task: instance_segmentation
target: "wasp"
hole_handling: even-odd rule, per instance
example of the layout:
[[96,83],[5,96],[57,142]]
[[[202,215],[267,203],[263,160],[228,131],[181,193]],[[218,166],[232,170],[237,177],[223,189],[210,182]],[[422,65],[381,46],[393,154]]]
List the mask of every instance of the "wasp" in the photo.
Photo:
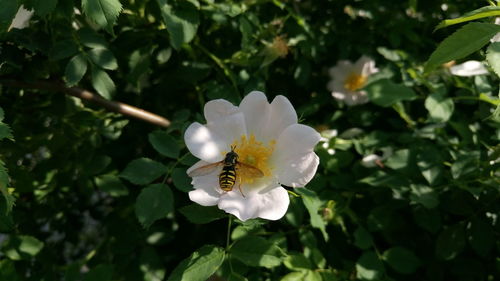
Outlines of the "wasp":
[[189,177],[201,176],[206,175],[214,171],[218,168],[222,166],[222,170],[219,174],[219,186],[222,190],[227,192],[232,190],[237,181],[239,182],[238,187],[243,197],[245,197],[241,189],[241,175],[244,175],[246,177],[256,178],[263,177],[264,173],[257,168],[251,165],[238,161],[239,155],[234,151],[235,147],[231,145],[231,151],[226,154],[223,160],[218,162],[209,164],[198,168],[188,173]]

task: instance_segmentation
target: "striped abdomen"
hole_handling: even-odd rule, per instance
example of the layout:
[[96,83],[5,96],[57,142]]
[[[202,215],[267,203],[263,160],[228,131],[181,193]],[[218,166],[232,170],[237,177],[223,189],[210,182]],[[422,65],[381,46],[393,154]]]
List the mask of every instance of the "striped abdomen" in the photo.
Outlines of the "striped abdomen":
[[224,165],[222,170],[219,176],[219,184],[221,189],[225,191],[230,191],[232,190],[236,180],[236,176],[235,165]]

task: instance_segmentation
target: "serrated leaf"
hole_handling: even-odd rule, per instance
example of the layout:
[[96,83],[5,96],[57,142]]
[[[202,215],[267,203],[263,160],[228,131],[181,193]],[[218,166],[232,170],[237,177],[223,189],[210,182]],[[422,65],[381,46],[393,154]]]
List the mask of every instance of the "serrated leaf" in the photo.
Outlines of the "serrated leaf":
[[453,19],[449,19],[441,21],[436,27],[434,31],[435,31],[442,28],[461,23],[478,19],[488,17],[500,16],[500,7],[496,6],[487,6],[469,12],[459,17]]
[[92,84],[96,91],[103,97],[107,99],[111,99],[115,91],[115,85],[113,81],[106,72],[96,67],[92,67]]
[[415,272],[420,265],[420,261],[415,254],[411,251],[405,248],[401,247],[393,247],[383,252],[383,259],[396,271],[403,274],[410,274]]
[[376,280],[380,279],[384,271],[384,268],[382,263],[379,259],[375,252],[371,251],[368,251],[363,253],[363,254],[358,260],[356,264],[356,272],[357,278],[364,280]]
[[440,229],[441,225],[441,219],[439,211],[435,209],[428,209],[422,206],[418,205],[414,210],[413,213],[414,218],[417,225],[428,231],[432,233],[435,233]]
[[431,186],[437,183],[443,175],[444,169],[443,170],[442,159],[440,153],[434,146],[430,146],[424,147],[417,154],[417,165],[422,175],[427,181]]
[[197,224],[205,224],[228,216],[222,211],[215,206],[203,206],[196,204],[190,204],[192,205],[185,206],[179,209],[179,212],[185,216],[190,222]]
[[2,250],[3,253],[12,260],[28,260],[37,255],[41,251],[44,246],[44,243],[34,237],[30,236],[18,235],[20,236],[11,236],[7,242],[3,245]]
[[9,126],[0,121],[0,140],[6,138],[13,141],[14,139],[12,132]]
[[239,260],[245,264],[251,266],[271,268],[278,266],[281,264],[283,256],[281,249],[276,245],[263,238],[255,236],[247,236],[242,238],[235,243],[231,249],[231,256]]
[[92,62],[102,68],[110,70],[114,70],[118,68],[118,65],[115,57],[111,51],[107,49],[103,48],[96,48],[89,51],[88,55]]
[[500,42],[492,42],[487,49],[486,58],[489,64],[493,70],[497,75],[498,76],[500,76]]
[[159,130],[152,132],[148,135],[148,139],[150,143],[155,149],[156,151],[165,156],[176,159],[179,157],[180,148],[178,142],[171,136],[167,133],[163,131]]
[[135,212],[138,219],[141,224],[146,228],[147,228],[153,223],[157,220],[166,217],[167,214],[173,210],[173,195],[170,189],[167,185],[163,184],[154,184],[143,188],[141,192],[137,198],[135,206]]
[[289,254],[285,259],[283,263],[288,269],[296,271],[301,271],[305,269],[313,269],[313,267],[310,261],[307,257],[302,254]]
[[76,85],[83,77],[87,71],[87,60],[84,54],[79,54],[75,56],[68,62],[68,63],[65,69],[65,77],[66,85],[69,87]]
[[115,22],[122,9],[122,6],[119,0],[82,0],[82,8],[87,17],[88,17],[111,34],[113,34],[113,25]]
[[425,102],[425,106],[429,113],[430,119],[433,122],[443,123],[448,121],[452,115],[454,110],[454,103],[451,98],[447,98],[443,95],[439,93],[433,93],[426,98]]
[[319,209],[322,207],[322,203],[315,192],[304,188],[298,188],[293,190],[302,195],[302,199],[305,206],[309,213],[312,226],[319,229],[322,232],[324,240],[328,242],[329,237],[326,231],[326,223],[323,219],[319,213]]
[[221,265],[224,260],[225,254],[222,248],[210,245],[206,245],[196,251],[188,258],[182,261],[172,272],[167,281],[206,281]]
[[177,51],[182,45],[182,44],[190,42],[195,36],[199,23],[199,14],[197,8],[192,3],[185,1],[176,2],[174,7],[171,2],[165,0],[156,0],[160,8],[163,19],[170,37],[170,43]]
[[162,164],[153,160],[146,158],[140,158],[130,162],[124,170],[119,176],[126,179],[131,182],[135,184],[142,185],[148,184],[156,179],[166,172],[166,167]]
[[106,39],[95,31],[89,28],[83,27],[77,31],[77,33],[80,43],[89,48],[108,48],[108,45]]
[[380,79],[368,85],[365,89],[371,102],[383,107],[387,107],[404,100],[413,100],[416,96],[415,92],[411,89],[403,85],[393,83],[390,79]]
[[106,174],[95,178],[95,182],[97,187],[103,191],[108,193],[112,196],[114,197],[125,196],[129,193],[127,188],[120,180],[116,175]]
[[500,26],[493,24],[473,22],[466,25],[442,41],[436,49],[431,55],[424,68],[424,71],[427,72],[444,63],[454,60],[460,59],[478,50],[488,43],[491,38],[500,31]]
[[438,258],[442,260],[451,260],[455,258],[464,248],[465,244],[465,233],[464,228],[461,224],[457,224],[447,228],[440,233],[437,239],[436,244],[435,253]]

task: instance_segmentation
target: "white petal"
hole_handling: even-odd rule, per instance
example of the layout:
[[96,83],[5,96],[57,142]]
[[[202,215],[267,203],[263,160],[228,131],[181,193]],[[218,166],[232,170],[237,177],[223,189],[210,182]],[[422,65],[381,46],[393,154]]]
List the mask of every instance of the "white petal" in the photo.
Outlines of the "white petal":
[[295,124],[288,127],[278,138],[275,151],[271,160],[272,164],[275,168],[275,172],[280,183],[294,187],[303,186],[313,177],[319,163],[319,158],[314,154],[313,150],[315,146],[321,138],[320,134],[311,127],[299,124]]
[[257,91],[253,91],[244,97],[240,104],[239,108],[244,115],[248,134],[253,134],[258,140],[262,140],[262,137],[265,136],[265,130],[268,124],[270,118],[271,112],[271,107],[264,93]]
[[342,80],[345,80],[345,77],[351,73],[353,69],[353,65],[350,61],[346,60],[342,60],[337,62],[337,64],[333,67],[329,69],[329,75],[334,78]]
[[363,76],[367,77],[374,73],[378,72],[378,70],[375,66],[375,61],[372,59],[368,57],[363,55],[363,56],[359,58],[355,64],[355,73],[361,74]]
[[221,118],[223,118],[227,116],[235,113],[238,112],[238,107],[235,106],[229,102],[225,100],[221,99],[216,99],[218,100],[213,100],[206,103],[204,109],[204,114],[205,118],[207,121],[207,123],[211,122],[215,122]]
[[214,163],[222,160],[224,151],[226,150],[229,144],[223,139],[208,128],[204,126],[199,123],[195,122],[190,125],[187,129],[184,135],[184,139],[187,147],[192,154],[196,157],[207,162]]
[[488,71],[481,62],[473,60],[469,60],[461,64],[450,67],[450,71],[453,75],[466,77],[485,74],[488,74]]
[[218,205],[219,208],[234,215],[239,219],[243,221],[250,219],[259,217],[264,219],[273,220],[277,220],[283,217],[287,210],[289,203],[289,198],[286,190],[280,186],[272,186],[263,189],[259,192],[247,193],[244,198],[239,191],[234,190],[222,195]]
[[298,119],[297,114],[294,108],[288,99],[281,95],[277,95],[274,99],[271,104],[270,109],[271,107],[270,121],[269,119],[266,125],[266,131],[264,136],[260,140],[266,142],[273,139],[277,139],[282,132],[289,126],[297,123]]
[[224,152],[228,152],[230,149],[230,145],[235,141],[240,139],[243,135],[247,136],[247,132],[244,115],[241,111],[233,114],[228,115],[213,122],[208,122],[206,126],[212,132],[218,136],[223,139],[226,145],[222,150]]
[[34,12],[33,10],[29,10],[25,9],[23,5],[21,5],[16,14],[9,28],[9,30],[13,28],[21,29],[25,28],[29,26],[29,21],[32,16]]
[[343,101],[346,99],[346,94],[343,92],[332,92],[332,97],[333,97],[338,100]]
[[344,80],[346,79],[338,79],[336,78],[332,80],[327,84],[327,89],[333,92],[342,92],[340,93],[347,91],[345,88],[344,84]]
[[[194,190],[189,192],[189,196],[192,201],[204,206],[212,206],[217,204],[223,191],[219,188],[218,175],[220,173],[220,169],[217,169],[206,175],[197,177],[193,177],[192,182]],[[195,169],[204,166],[210,163],[203,161],[199,161],[187,170],[187,173]]]
[[[293,156],[280,163],[280,165],[276,172],[279,182],[282,184],[293,187],[302,187],[306,185],[314,176],[316,172],[317,168],[319,164],[319,157],[313,152],[309,152],[307,153]],[[334,152],[332,150],[332,155]]]

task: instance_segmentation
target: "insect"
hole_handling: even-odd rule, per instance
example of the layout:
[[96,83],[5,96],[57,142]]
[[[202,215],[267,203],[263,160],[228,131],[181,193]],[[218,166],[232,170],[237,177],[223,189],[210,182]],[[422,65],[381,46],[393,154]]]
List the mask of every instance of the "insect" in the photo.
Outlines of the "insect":
[[252,178],[256,178],[263,177],[264,173],[257,168],[251,165],[243,163],[238,161],[239,155],[234,151],[235,147],[231,145],[231,151],[226,154],[224,159],[218,162],[209,164],[198,168],[188,173],[189,177],[201,176],[206,175],[212,172],[216,169],[222,166],[222,169],[219,175],[219,185],[222,190],[227,192],[232,190],[237,180],[239,181],[238,187],[243,197],[245,197],[241,189],[241,175]]

